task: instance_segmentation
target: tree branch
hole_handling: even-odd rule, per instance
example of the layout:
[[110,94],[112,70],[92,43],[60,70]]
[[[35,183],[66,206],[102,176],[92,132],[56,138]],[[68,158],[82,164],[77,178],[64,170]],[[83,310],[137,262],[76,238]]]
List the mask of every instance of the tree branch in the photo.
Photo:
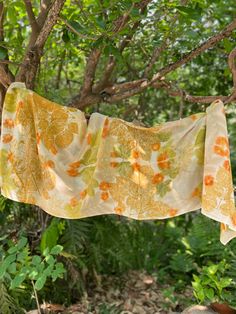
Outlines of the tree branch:
[[[93,91],[95,93],[100,92],[109,82],[109,80],[114,69],[116,64],[116,60],[115,60],[114,56],[110,56],[105,68],[103,76],[99,82],[94,86]],[[139,26],[142,20],[141,18],[138,22],[137,20],[132,27],[130,34],[126,36],[124,40],[122,40],[119,46],[119,50],[121,54],[132,38],[136,30]],[[140,9],[140,13],[143,14],[147,6],[151,0],[144,0],[139,3],[136,3],[137,7]],[[127,18],[126,23],[128,20]]]
[[101,53],[101,50],[99,49],[94,49],[90,54],[88,58],[85,70],[84,78],[84,82],[81,89],[80,93],[81,99],[85,98],[85,96],[92,92],[92,88],[95,76],[96,69],[98,64]]
[[230,36],[232,32],[236,29],[236,19],[234,19],[230,24],[225,27],[222,31],[215,35],[211,37],[199,46],[194,49],[190,52],[186,54],[179,60],[161,69],[157,74],[153,76],[151,82],[153,82],[157,80],[161,77],[185,64],[201,54],[203,52],[217,44],[220,41],[226,37]]
[[38,25],[41,29],[44,24],[48,13],[51,5],[53,1],[54,0],[41,0],[40,11],[40,12],[36,20]]
[[39,31],[39,26],[36,20],[33,10],[31,0],[24,0],[25,5],[29,21],[29,22],[31,26],[32,32],[38,33]]
[[[102,100],[101,96],[95,96],[96,92],[101,90],[109,78],[113,70],[115,65],[115,61],[113,57],[108,59],[109,60],[102,82],[98,83],[96,87],[93,90],[93,84],[94,82],[96,69],[98,64],[101,53],[101,49],[94,49],[90,54],[87,61],[85,72],[83,85],[80,91],[80,94],[75,96],[71,101],[70,105],[82,108],[90,100],[94,103],[94,101],[98,99]],[[131,11],[135,7],[140,8],[142,13],[144,12],[146,5],[152,0],[143,0],[139,3],[132,5],[128,12],[127,12],[122,16],[117,19],[114,23],[113,31],[115,35],[116,34],[123,29],[129,20]],[[122,46],[124,47],[120,47],[120,51],[125,48],[125,44],[123,42]],[[136,22],[135,24],[139,25]]]
[[[34,82],[39,64],[43,53],[43,49],[47,39],[49,35],[57,21],[61,10],[64,4],[65,0],[55,0],[51,6],[47,15],[45,22],[40,30],[39,34],[35,40],[30,40],[29,46],[27,50],[19,72],[17,75],[16,80],[25,82],[27,87],[33,89]],[[33,31],[32,34],[33,36]]]
[[200,103],[210,103],[218,99],[221,99],[224,103],[230,97],[226,96],[193,96],[188,94],[188,92],[180,88],[176,89],[176,87],[173,87],[173,83],[168,82],[164,80],[159,81],[161,82],[157,82],[152,85],[152,87],[160,89],[161,88],[165,89],[170,96],[177,97],[177,96],[183,98],[181,99],[189,102]]
[[236,65],[235,61],[236,55],[236,46],[231,52],[229,55],[228,60],[228,64],[230,69],[232,73],[233,83],[233,87],[236,91]]
[[59,19],[67,26],[67,28],[78,36],[84,39],[94,40],[92,41],[94,41],[98,39],[98,38],[86,35],[83,34],[79,32],[71,25],[64,19],[62,18]]
[[[150,80],[146,80],[140,79],[138,85],[137,82],[139,81],[127,82],[119,85],[119,93],[112,95],[108,98],[107,97],[107,102],[112,103],[125,99],[141,92],[147,88],[147,87],[152,86],[155,82],[159,80],[167,74],[171,72],[190,61],[199,55],[203,52],[215,45],[224,38],[230,36],[236,27],[236,19],[226,27],[219,33],[211,37],[202,44],[194,49],[190,52],[186,54],[179,60],[164,67],[157,72]],[[126,91],[127,83],[130,87],[130,90]],[[131,87],[133,83],[133,88]],[[114,90],[116,91],[118,87]]]
[[[7,60],[0,60],[2,61],[0,65],[0,131],[1,133],[1,128],[2,110],[3,104],[6,92],[6,90],[12,81],[13,76],[11,72],[9,71],[8,66],[5,62],[9,61]],[[0,41],[3,42],[4,40],[4,24],[5,10],[4,6],[3,1],[0,1]],[[8,59],[8,53],[6,56],[6,59]]]
[[[173,36],[173,32],[174,26],[179,16],[179,13],[176,13],[173,17],[169,23],[170,25],[169,29],[170,29],[164,37],[164,38],[161,45],[160,46],[155,48],[153,52],[150,60],[144,72],[144,77],[147,78],[152,68],[157,60],[161,54],[166,48],[168,45],[168,41],[170,33],[171,33],[171,37]],[[187,4],[188,0],[182,0],[181,3],[182,6],[184,6]]]
[[[1,60],[0,65],[0,84],[2,85],[1,92],[2,92],[10,85],[12,81],[12,77],[11,73],[8,69],[8,67],[7,65],[9,61],[7,60],[8,58],[8,54],[6,57],[6,60]],[[0,41],[3,42],[4,40],[4,5],[2,1],[0,1]],[[3,98],[4,97],[1,97],[1,101]]]
[[235,60],[236,56],[236,46],[231,52],[229,55],[228,60],[228,64],[232,74],[233,84],[233,89],[231,95],[227,101],[228,102],[229,102],[236,99],[236,64]]

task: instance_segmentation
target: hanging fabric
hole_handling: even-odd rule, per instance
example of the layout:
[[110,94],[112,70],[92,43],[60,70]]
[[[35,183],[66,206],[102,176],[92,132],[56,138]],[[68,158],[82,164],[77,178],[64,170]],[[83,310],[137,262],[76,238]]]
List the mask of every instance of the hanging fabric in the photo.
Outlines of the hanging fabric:
[[105,214],[116,214],[140,220],[169,218],[200,209],[201,213],[221,223],[221,242],[225,244],[236,235],[236,212],[234,200],[229,147],[226,122],[223,104],[220,100],[214,101],[205,112],[195,114],[177,121],[172,121],[148,128],[138,126],[117,118],[112,118],[95,112],[91,115],[88,125],[84,113],[79,110],[54,103],[25,88],[23,83],[13,83],[7,91],[2,116],[2,128],[0,149],[1,191],[3,196],[16,201],[38,205],[48,213],[54,216],[74,219]]

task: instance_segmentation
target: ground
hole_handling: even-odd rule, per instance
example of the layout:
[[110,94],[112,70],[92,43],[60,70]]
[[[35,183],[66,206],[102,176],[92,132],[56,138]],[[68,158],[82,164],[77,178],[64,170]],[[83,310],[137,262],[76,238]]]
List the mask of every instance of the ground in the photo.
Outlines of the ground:
[[128,273],[121,276],[100,276],[100,285],[93,287],[89,287],[88,292],[84,296],[79,303],[73,305],[66,309],[63,305],[50,304],[46,303],[42,306],[46,311],[46,313],[95,314],[153,314],[180,313],[190,305],[194,303],[194,300],[191,287],[187,287],[183,290],[176,293],[170,284],[164,284],[159,282],[157,276],[153,275],[149,275],[144,272],[136,271],[129,271]]

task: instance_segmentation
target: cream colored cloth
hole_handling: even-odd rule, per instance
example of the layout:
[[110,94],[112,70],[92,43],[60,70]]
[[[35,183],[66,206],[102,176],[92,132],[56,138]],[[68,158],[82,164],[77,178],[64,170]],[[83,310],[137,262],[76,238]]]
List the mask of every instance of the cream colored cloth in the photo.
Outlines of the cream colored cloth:
[[205,112],[192,115],[181,120],[169,122],[149,128],[137,126],[117,118],[113,118],[97,113],[92,113],[88,126],[84,114],[79,110],[54,103],[25,88],[23,83],[12,83],[7,92],[3,110],[0,154],[2,195],[13,200],[37,205],[53,216],[73,219],[105,214],[117,214],[141,220],[169,218],[200,209],[203,214],[221,223],[221,242],[225,244],[236,235],[236,213],[234,200],[227,129],[223,103],[219,100],[212,103]]

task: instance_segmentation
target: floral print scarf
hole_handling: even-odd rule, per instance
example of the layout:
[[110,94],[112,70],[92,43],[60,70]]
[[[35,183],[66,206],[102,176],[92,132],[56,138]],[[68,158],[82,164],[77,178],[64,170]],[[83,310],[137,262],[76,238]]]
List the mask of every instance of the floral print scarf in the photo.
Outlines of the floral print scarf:
[[23,83],[13,83],[7,91],[2,116],[2,128],[0,150],[0,183],[2,195],[16,201],[38,205],[48,213],[54,216],[74,219],[105,214],[115,214],[141,220],[169,218],[200,209],[201,213],[221,223],[221,242],[225,244],[236,235],[236,211],[234,201],[232,178],[230,163],[230,154],[226,122],[223,104],[220,100],[214,101],[205,112],[195,114],[177,121],[168,122],[150,128],[138,126],[117,118],[112,118],[95,112],[91,115],[88,125],[84,113],[79,110],[54,103],[25,88]]

